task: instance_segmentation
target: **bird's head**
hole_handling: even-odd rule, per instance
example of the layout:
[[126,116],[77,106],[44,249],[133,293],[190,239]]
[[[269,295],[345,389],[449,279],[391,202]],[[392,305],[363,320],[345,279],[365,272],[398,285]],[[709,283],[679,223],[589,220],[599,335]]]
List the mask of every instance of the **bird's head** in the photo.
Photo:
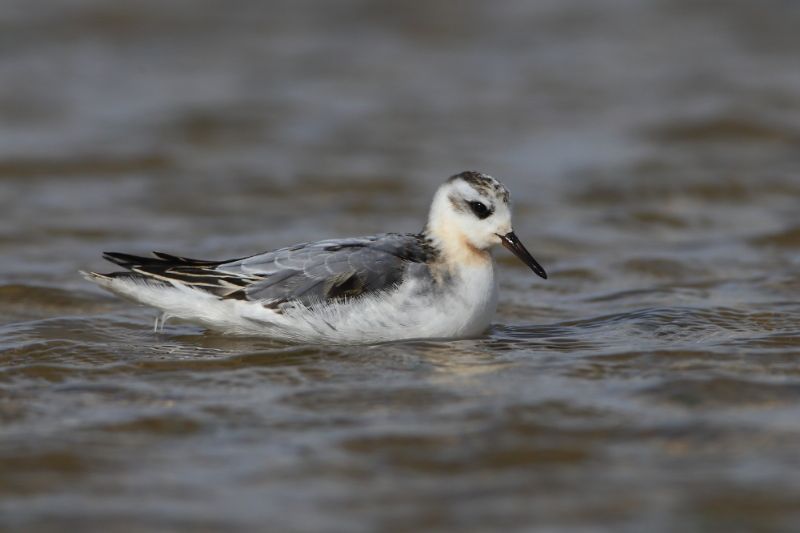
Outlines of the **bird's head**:
[[430,212],[426,231],[443,248],[455,256],[470,257],[470,253],[475,257],[485,256],[490,248],[498,244],[502,244],[511,251],[541,277],[546,278],[546,273],[517,238],[513,231],[509,201],[509,193],[505,186],[489,175],[473,171],[465,171],[450,178],[439,188],[434,197]]

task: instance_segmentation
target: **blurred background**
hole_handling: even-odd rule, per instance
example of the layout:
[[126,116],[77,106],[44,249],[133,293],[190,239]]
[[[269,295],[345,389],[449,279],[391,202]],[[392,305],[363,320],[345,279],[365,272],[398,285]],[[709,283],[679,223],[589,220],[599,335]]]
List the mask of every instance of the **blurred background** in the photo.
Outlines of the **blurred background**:
[[[792,0],[562,0],[463,2],[140,0],[3,0],[0,11],[0,528],[18,531],[256,530],[313,531],[435,530],[796,531],[800,520],[800,421],[800,31],[800,3]],[[517,233],[552,276],[544,282],[500,250],[501,303],[495,325],[484,339],[365,347],[284,347],[266,340],[222,338],[182,324],[153,335],[152,312],[112,298],[80,279],[78,269],[105,270],[101,250],[146,253],[153,249],[202,258],[234,257],[319,238],[421,229],[433,191],[448,176],[468,168],[488,172],[509,186]]]

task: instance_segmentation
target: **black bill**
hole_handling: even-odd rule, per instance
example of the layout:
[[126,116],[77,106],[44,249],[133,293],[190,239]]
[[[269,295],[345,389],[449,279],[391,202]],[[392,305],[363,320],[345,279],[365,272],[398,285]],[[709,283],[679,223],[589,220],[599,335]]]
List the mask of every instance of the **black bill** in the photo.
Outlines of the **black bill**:
[[533,270],[533,272],[544,279],[547,279],[547,274],[541,265],[535,260],[513,232],[510,232],[505,235],[499,235],[503,245]]

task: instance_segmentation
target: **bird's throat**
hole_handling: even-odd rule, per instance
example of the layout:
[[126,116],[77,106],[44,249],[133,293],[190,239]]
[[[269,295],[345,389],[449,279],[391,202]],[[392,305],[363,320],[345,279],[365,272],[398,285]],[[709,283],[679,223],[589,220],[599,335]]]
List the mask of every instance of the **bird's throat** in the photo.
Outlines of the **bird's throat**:
[[482,250],[473,245],[463,233],[454,227],[443,225],[428,228],[427,233],[441,252],[440,261],[452,270],[456,270],[460,267],[467,266],[484,266],[491,263],[492,259],[491,253],[487,250]]

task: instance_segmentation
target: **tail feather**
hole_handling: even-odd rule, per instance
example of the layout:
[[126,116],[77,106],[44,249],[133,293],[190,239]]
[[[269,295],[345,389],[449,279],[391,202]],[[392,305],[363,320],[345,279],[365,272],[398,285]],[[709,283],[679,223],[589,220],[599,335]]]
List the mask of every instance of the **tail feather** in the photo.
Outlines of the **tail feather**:
[[164,261],[172,263],[184,263],[188,265],[216,266],[228,261],[201,260],[179,256],[177,256],[163,252],[153,251],[153,255]]
[[159,280],[133,272],[120,272],[104,273],[82,271],[78,271],[86,280],[110,289],[115,280],[128,280],[144,282],[159,285],[169,286],[169,284]]
[[128,269],[136,265],[146,265],[163,262],[162,260],[155,258],[151,258],[124,253],[110,252],[103,252],[103,258],[113,263]]
[[102,274],[94,272],[89,272],[81,270],[78,272],[88,281],[100,284],[104,284],[111,279],[111,275]]
[[90,273],[88,279],[106,287],[111,286],[111,280],[115,278],[126,278],[135,281],[146,281],[168,286],[177,284],[197,288],[221,297],[226,297],[253,282],[255,278],[217,271],[216,267],[230,261],[218,261],[200,260],[177,256],[161,252],[153,252],[154,257],[147,257],[115,252],[103,252],[103,258],[126,269],[128,272],[117,272],[109,274]]
[[154,257],[139,256],[125,253],[113,252],[103,252],[103,258],[115,264],[129,269],[134,266],[162,266],[166,268],[174,266],[199,266],[210,267],[219,265],[227,261],[200,260],[173,255],[162,252],[152,251]]

